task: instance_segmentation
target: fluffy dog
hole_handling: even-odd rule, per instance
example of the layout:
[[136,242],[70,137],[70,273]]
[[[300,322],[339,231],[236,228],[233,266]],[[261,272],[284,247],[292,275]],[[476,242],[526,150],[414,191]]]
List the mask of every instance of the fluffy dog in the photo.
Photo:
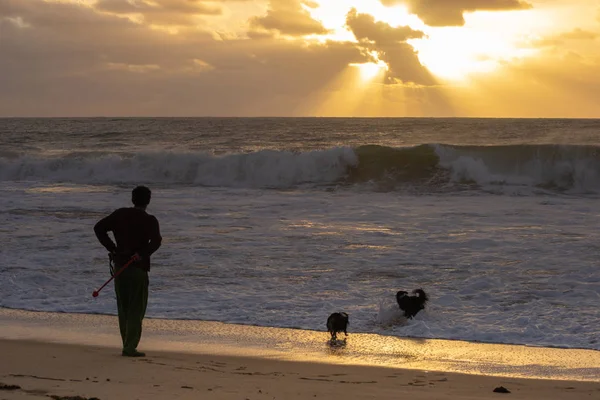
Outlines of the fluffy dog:
[[337,332],[343,332],[347,337],[347,327],[349,323],[349,317],[347,313],[343,312],[337,312],[332,314],[328,317],[326,325],[327,329],[331,336],[331,340],[333,341],[337,340]]
[[404,317],[411,319],[421,310],[425,308],[425,305],[429,299],[427,295],[423,289],[417,289],[412,292],[415,296],[411,296],[405,291],[398,291],[396,295],[396,299],[399,307],[404,313]]

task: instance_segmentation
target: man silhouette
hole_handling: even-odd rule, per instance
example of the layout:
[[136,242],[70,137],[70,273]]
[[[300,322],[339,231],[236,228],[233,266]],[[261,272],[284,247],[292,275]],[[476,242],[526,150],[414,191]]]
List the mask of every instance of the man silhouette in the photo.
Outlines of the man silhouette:
[[[144,353],[137,351],[142,332],[142,322],[147,308],[150,262],[150,256],[161,246],[162,240],[158,221],[154,216],[147,213],[145,208],[149,205],[151,198],[151,190],[144,186],[139,186],[132,190],[132,202],[135,207],[120,208],[98,222],[94,227],[94,231],[99,241],[109,252],[110,258],[118,269],[133,258],[133,263],[115,278],[115,289],[117,301],[119,327],[123,345],[122,355],[130,357],[144,357]],[[109,230],[113,232],[116,244],[112,240],[108,234]]]

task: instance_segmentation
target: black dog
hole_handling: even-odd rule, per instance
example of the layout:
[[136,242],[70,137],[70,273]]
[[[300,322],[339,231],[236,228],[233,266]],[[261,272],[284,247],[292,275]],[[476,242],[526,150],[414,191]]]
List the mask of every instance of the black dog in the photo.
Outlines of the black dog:
[[328,331],[331,335],[331,340],[333,341],[337,340],[337,332],[343,332],[347,337],[347,327],[349,323],[349,318],[347,313],[343,312],[335,313],[332,314],[328,317],[326,326]]
[[414,296],[409,296],[407,291],[398,291],[396,295],[396,299],[400,309],[404,312],[405,317],[411,319],[421,310],[425,308],[425,304],[429,299],[427,295],[423,289],[417,289],[413,291]]

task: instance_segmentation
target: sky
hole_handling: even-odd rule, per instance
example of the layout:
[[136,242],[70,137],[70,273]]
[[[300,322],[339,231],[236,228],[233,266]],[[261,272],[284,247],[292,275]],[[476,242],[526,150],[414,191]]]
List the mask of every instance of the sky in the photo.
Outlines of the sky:
[[0,0],[0,116],[303,116],[372,117],[531,117],[600,118],[600,0]]

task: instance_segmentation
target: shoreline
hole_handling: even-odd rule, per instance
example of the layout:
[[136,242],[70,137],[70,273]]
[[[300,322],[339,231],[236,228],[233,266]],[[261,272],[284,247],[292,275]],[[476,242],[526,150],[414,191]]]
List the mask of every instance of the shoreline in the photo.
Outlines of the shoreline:
[[[600,349],[573,346],[571,347],[555,345],[538,345],[522,343],[513,343],[489,341],[468,340],[451,338],[431,338],[416,336],[398,336],[384,333],[356,332],[350,332],[353,334],[360,334],[373,335],[383,337],[397,338],[411,340],[427,340],[471,343],[475,344],[492,345],[521,346],[535,348],[542,348],[564,350],[574,350],[593,351],[600,352]],[[225,322],[217,320],[205,319],[174,318],[158,317],[144,317],[144,323],[149,320],[162,321],[169,321],[173,323],[182,322],[215,323],[243,327],[273,329],[283,329],[295,331],[302,331],[320,333],[326,332],[321,330],[303,328],[280,326],[266,326],[254,324],[235,323]],[[4,307],[0,307],[0,319],[3,315],[3,310],[10,311],[37,314],[79,315],[84,315],[104,317],[116,317],[117,313],[62,312],[58,311],[44,311],[22,308]]]
[[[354,366],[475,375],[495,377],[588,382],[600,382],[600,350],[551,348],[519,345],[492,344],[451,340],[407,338],[350,332],[345,345],[329,346],[327,332],[228,324],[217,322],[186,320],[146,319],[140,349],[150,356],[164,352],[202,356],[258,358],[267,361],[285,361],[302,362],[318,365],[328,365],[333,368]],[[116,317],[106,315],[35,312],[0,308],[0,340],[35,342],[52,346],[66,344],[106,348],[112,353],[121,352]]]

